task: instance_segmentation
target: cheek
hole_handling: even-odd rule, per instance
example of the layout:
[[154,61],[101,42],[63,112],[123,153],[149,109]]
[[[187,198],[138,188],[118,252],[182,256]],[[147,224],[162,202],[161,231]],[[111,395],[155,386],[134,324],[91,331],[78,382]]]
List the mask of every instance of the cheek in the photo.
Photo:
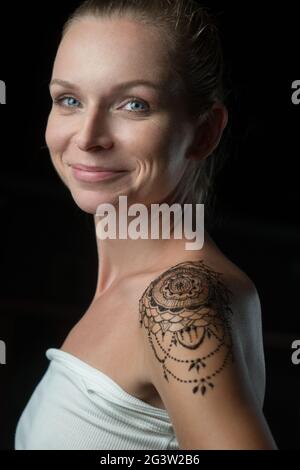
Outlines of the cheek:
[[185,162],[182,141],[182,133],[177,124],[169,119],[161,120],[159,120],[145,123],[145,127],[135,134],[134,139],[131,138],[127,141],[133,149],[131,154],[135,156],[137,171],[133,186],[134,192],[139,195],[141,201],[145,200],[153,202],[153,197],[155,194],[155,201],[165,199],[172,192],[179,182],[184,172],[185,166]]
[[150,172],[152,177],[158,178],[161,177],[166,178],[171,177],[175,177],[180,174],[184,163],[184,154],[185,147],[183,141],[182,131],[177,124],[172,120],[167,118],[164,120],[158,120],[151,123],[144,132],[139,133],[135,141],[136,149],[140,149],[140,160],[141,166],[146,171]]
[[63,125],[58,125],[56,118],[51,115],[51,112],[48,119],[45,135],[45,139],[50,155],[51,161],[57,173],[65,185],[66,184],[68,187],[67,179],[63,162],[62,157],[67,140],[66,132]]
[[48,119],[45,136],[46,143],[51,153],[55,154],[63,152],[68,140],[68,135],[66,131],[65,126],[58,122],[58,120],[51,112]]

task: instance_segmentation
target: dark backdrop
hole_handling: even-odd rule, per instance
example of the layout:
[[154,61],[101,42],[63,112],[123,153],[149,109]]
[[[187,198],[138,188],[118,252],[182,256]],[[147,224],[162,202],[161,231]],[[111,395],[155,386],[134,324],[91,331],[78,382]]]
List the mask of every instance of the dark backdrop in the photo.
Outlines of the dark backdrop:
[[[0,183],[1,249],[0,338],[7,344],[7,365],[0,365],[0,449],[12,449],[16,421],[47,366],[45,350],[50,347],[59,347],[66,334],[88,306],[95,289],[97,264],[95,240],[91,218],[76,207],[51,166],[44,139],[47,115],[50,109],[49,82],[61,26],[67,15],[79,3],[74,1],[24,2],[15,7],[1,6],[0,57],[0,79],[7,83],[7,105],[0,106],[1,178]],[[258,290],[262,306],[267,374],[265,413],[279,447],[300,449],[300,367],[291,363],[291,342],[300,338],[298,297],[300,276],[299,182],[298,178],[300,106],[291,103],[291,83],[300,78],[297,24],[300,8],[290,1],[284,4],[245,2],[207,2],[219,17],[227,65],[230,71],[232,91],[229,105],[231,134],[230,156],[217,180],[216,201],[216,225],[211,233],[222,250],[252,278]]]

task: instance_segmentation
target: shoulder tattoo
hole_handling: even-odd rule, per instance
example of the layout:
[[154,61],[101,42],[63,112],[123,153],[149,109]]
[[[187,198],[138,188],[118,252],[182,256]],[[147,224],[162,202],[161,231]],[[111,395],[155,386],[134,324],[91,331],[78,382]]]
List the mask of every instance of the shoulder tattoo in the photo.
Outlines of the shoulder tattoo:
[[[148,333],[148,338],[156,358],[162,365],[164,378],[169,382],[169,375],[180,382],[191,384],[193,393],[200,392],[203,396],[210,389],[214,388],[214,378],[221,373],[230,360],[233,361],[231,326],[230,319],[233,313],[230,307],[230,301],[232,293],[221,280],[222,273],[215,272],[201,261],[193,262],[183,262],[172,267],[151,282],[139,300],[140,326],[144,326]],[[176,362],[176,373],[179,369],[187,378],[181,378],[172,372],[172,366]],[[191,352],[196,354],[191,360]],[[184,356],[188,353],[188,359]]]

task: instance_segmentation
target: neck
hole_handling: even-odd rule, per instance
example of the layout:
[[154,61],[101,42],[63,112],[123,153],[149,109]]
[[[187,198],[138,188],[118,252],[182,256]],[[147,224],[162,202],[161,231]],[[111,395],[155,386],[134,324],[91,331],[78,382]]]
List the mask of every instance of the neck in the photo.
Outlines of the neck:
[[[183,216],[176,221],[171,216],[170,223],[170,229],[167,233],[168,239],[162,232],[162,223],[157,224],[158,218],[152,216],[151,207],[147,207],[146,216],[144,212],[137,224],[137,218],[140,214],[131,217],[126,213],[126,224],[124,232],[124,212],[120,205],[114,208],[115,217],[109,219],[102,214],[97,213],[94,217],[98,257],[98,277],[95,298],[99,296],[111,286],[124,278],[142,273],[159,271],[164,267],[169,267],[181,261],[195,259],[200,250],[190,250],[185,247],[194,242],[190,232],[187,239],[183,223]],[[208,235],[204,230],[203,220],[197,221],[196,206],[192,204],[192,231],[197,230],[197,234]],[[132,232],[128,233],[127,229],[133,224],[137,234],[143,230],[146,238],[132,238]],[[103,233],[108,231],[109,220],[113,222],[113,237],[104,238]],[[155,221],[159,230],[154,239],[150,233]],[[177,239],[174,235],[179,224],[182,228],[182,236]],[[123,238],[119,235],[123,231]],[[184,205],[181,205],[183,214]],[[120,222],[122,227],[120,232]]]

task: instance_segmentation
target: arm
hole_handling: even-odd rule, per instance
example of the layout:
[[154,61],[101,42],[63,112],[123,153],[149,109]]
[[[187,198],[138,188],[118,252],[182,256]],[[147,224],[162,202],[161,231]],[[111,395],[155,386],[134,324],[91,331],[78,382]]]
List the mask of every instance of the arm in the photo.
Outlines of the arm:
[[220,280],[220,275],[199,261],[182,263],[165,272],[150,284],[140,300],[140,320],[145,348],[146,364],[152,383],[161,397],[170,416],[179,445],[183,449],[277,449],[262,412],[254,398],[244,361],[238,332],[234,328],[234,315],[230,307],[230,292]]

